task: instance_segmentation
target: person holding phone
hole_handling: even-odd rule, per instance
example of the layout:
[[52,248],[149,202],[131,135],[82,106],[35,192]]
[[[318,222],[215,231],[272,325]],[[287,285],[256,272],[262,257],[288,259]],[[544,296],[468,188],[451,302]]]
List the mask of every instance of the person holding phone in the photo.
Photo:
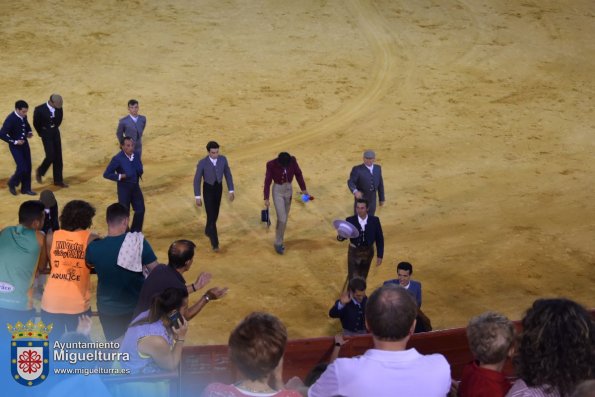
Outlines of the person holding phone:
[[130,360],[121,362],[122,366],[131,370],[131,374],[144,374],[173,371],[177,368],[180,362],[183,346],[188,328],[188,323],[180,313],[181,308],[186,304],[186,298],[182,290],[174,288],[169,288],[154,297],[150,309],[141,313],[133,320],[124,337],[120,348],[120,352],[129,354]]

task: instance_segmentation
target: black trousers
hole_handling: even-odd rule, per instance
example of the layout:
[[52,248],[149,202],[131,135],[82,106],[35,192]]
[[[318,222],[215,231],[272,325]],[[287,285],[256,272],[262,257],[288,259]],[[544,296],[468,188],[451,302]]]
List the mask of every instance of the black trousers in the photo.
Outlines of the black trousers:
[[57,133],[42,137],[42,141],[45,153],[45,157],[38,169],[41,176],[44,176],[51,165],[53,165],[53,180],[54,184],[63,182],[63,164],[61,142],[61,138],[59,132]]
[[348,250],[348,281],[355,277],[360,277],[366,280],[374,254],[374,246],[367,246],[355,247],[350,244]]
[[16,168],[15,172],[8,181],[9,186],[17,187],[20,183],[22,193],[26,192],[31,190],[31,154],[29,145],[26,139],[24,145],[17,145],[9,144],[9,149],[13,157],[16,164]]
[[118,202],[129,209],[131,204],[134,211],[134,214],[130,230],[133,232],[141,232],[143,224],[145,211],[144,198],[138,182],[134,183],[118,182],[117,186]]
[[213,248],[218,248],[219,244],[217,229],[216,224],[218,218],[222,195],[222,184],[217,182],[212,185],[203,182],[203,199],[207,217],[205,229],[205,233],[209,238]]

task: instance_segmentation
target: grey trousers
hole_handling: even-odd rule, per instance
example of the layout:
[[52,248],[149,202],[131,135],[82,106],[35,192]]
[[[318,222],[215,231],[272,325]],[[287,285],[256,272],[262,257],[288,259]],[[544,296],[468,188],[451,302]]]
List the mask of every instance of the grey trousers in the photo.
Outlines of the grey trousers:
[[292,193],[292,183],[277,184],[275,183],[272,188],[272,196],[276,214],[276,230],[275,245],[282,245],[283,243],[286,226],[291,205]]

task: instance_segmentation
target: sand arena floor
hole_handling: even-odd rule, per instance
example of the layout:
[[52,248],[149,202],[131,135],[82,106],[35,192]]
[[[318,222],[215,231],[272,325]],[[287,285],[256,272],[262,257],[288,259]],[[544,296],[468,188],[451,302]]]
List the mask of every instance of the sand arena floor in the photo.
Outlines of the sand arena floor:
[[[225,343],[229,332],[240,319],[253,310],[267,310],[283,318],[292,338],[331,335],[341,326],[326,316],[345,279],[347,246],[337,242],[330,221],[350,215],[353,200],[345,184],[351,167],[361,162],[362,150],[373,148],[383,169],[387,202],[379,211],[386,240],[384,264],[369,274],[370,290],[395,274],[395,263],[406,259],[415,265],[414,278],[424,283],[424,309],[437,329],[464,325],[471,316],[492,308],[517,320],[536,297],[565,295],[591,307],[595,306],[595,210],[594,189],[595,2],[587,0],[560,1],[355,1],[98,1],[66,0],[18,3],[0,1],[0,102],[4,118],[19,98],[29,101],[31,111],[54,91],[63,94],[65,114],[62,130],[67,188],[55,192],[61,205],[72,199],[87,199],[99,209],[93,229],[105,235],[104,208],[116,200],[116,184],[101,178],[105,165],[118,150],[114,133],[119,117],[125,116],[127,99],[137,98],[148,121],[144,142],[145,175],[142,185],[147,206],[145,233],[163,262],[171,240],[190,237],[200,245],[188,281],[204,270],[213,273],[212,284],[230,287],[227,298],[211,304],[191,323],[191,343]],[[281,150],[297,155],[315,202],[293,204],[286,238],[287,254],[281,257],[272,250],[273,233],[259,223],[265,164]],[[222,203],[219,225],[222,253],[213,254],[203,233],[205,214],[194,205],[192,181],[197,161],[206,154],[205,143],[217,139],[229,160],[236,185],[236,201]],[[5,185],[15,166],[5,144],[0,150],[0,225],[16,224],[18,206],[26,197],[11,197]],[[30,140],[35,168],[44,156],[40,137]],[[54,188],[48,176],[42,186],[34,182],[33,189]]]

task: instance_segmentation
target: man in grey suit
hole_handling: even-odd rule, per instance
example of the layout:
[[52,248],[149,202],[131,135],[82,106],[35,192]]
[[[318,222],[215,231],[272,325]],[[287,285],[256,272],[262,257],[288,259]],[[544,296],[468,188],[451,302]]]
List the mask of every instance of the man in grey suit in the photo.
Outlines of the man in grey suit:
[[368,214],[374,216],[376,208],[376,195],[378,195],[380,207],[384,204],[385,199],[384,192],[384,188],[381,167],[375,164],[375,155],[374,151],[366,150],[363,156],[363,164],[358,165],[353,167],[348,181],[347,182],[348,187],[354,196],[354,213],[355,211],[356,200],[364,198],[368,203]]
[[[231,171],[225,156],[219,155],[219,144],[214,141],[210,141],[207,145],[208,156],[202,159],[198,162],[194,180],[194,188],[195,198],[197,206],[201,207],[204,200],[207,219],[205,229],[205,235],[209,236],[213,251],[219,252],[219,243],[216,223],[218,218],[222,194],[222,182],[224,175],[226,180],[230,201],[234,201],[234,189]],[[204,180],[202,196],[200,183],[202,178]]]
[[141,161],[142,149],[142,138],[144,130],[146,126],[146,117],[142,115],[139,115],[139,104],[137,100],[131,98],[128,102],[129,115],[122,118],[119,121],[116,134],[119,144],[122,144],[123,138],[128,137],[132,138],[135,144],[134,154]]

